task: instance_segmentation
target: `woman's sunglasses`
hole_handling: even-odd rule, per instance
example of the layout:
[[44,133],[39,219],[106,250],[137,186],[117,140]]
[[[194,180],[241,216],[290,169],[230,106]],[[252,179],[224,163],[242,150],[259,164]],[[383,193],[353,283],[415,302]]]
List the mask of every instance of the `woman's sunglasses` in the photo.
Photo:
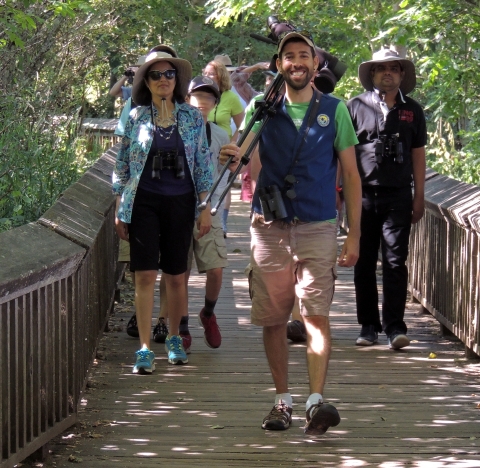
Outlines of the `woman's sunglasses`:
[[152,70],[148,72],[148,76],[151,80],[156,81],[160,80],[163,75],[167,80],[171,80],[175,78],[176,76],[176,70],[174,69],[168,69],[164,71]]

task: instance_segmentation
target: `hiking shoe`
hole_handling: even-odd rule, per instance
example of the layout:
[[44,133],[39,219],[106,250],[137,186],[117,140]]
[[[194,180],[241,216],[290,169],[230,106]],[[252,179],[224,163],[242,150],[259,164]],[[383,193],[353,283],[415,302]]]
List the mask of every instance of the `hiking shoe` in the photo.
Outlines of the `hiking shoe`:
[[153,352],[146,348],[142,348],[136,352],[136,362],[133,368],[132,373],[137,374],[151,374],[155,369],[155,361],[154,363],[155,356]]
[[160,318],[156,325],[155,326],[153,332],[153,340],[158,343],[165,343],[165,341],[169,333],[168,328],[165,322],[164,318]]
[[192,341],[192,337],[189,332],[179,332],[179,334],[182,339],[183,348],[184,348],[186,354],[190,354],[191,351],[190,350]]
[[375,325],[362,325],[361,331],[359,336],[356,341],[356,345],[361,346],[370,346],[378,342],[378,333],[375,329]]
[[410,344],[410,340],[406,334],[399,332],[393,332],[393,333],[389,335],[388,340],[389,345],[391,349],[400,349],[405,347],[409,345]]
[[293,342],[306,342],[307,340],[306,329],[304,323],[298,320],[294,320],[287,323],[287,338]]
[[221,343],[221,333],[216,321],[216,317],[214,313],[210,317],[204,316],[204,307],[199,314],[199,323],[204,329],[204,340],[207,345],[212,348],[216,348],[220,347]]
[[312,405],[306,413],[306,424],[304,428],[305,434],[312,435],[322,435],[331,427],[337,426],[340,423],[341,419],[336,408],[330,404],[321,403],[314,405]]
[[136,314],[132,314],[134,315],[132,316],[127,324],[126,331],[129,336],[137,338],[139,337],[139,335],[137,323]]
[[188,363],[188,359],[183,346],[181,336],[175,335],[170,338],[167,337],[165,341],[165,348],[168,355],[168,362],[171,364],[184,364]]
[[264,419],[262,423],[262,428],[270,430],[284,430],[288,429],[292,421],[292,408],[283,403],[281,403],[273,406],[272,410],[269,413]]

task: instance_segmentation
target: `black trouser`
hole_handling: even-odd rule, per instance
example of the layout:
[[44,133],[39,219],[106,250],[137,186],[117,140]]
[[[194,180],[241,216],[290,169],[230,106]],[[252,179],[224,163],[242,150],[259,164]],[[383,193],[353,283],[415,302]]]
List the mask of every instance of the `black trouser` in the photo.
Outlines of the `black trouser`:
[[[362,208],[360,250],[360,256],[354,270],[354,280],[356,293],[357,313],[358,322],[362,325],[374,325],[377,331],[382,331],[382,327],[387,335],[396,332],[407,333],[407,328],[403,319],[404,315],[407,290],[408,273],[406,263],[411,225],[412,207],[412,193],[410,187],[400,188],[364,187],[362,189]],[[379,314],[376,267],[378,256],[378,252],[380,245],[382,254],[383,286],[382,323]]]

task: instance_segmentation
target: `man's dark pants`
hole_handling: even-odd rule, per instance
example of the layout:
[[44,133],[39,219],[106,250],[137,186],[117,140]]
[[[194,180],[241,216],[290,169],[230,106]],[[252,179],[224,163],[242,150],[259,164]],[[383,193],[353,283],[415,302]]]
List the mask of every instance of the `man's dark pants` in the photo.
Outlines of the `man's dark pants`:
[[[374,325],[377,331],[384,330],[387,335],[397,332],[406,333],[408,328],[403,320],[406,300],[408,275],[406,263],[411,225],[412,207],[412,194],[411,187],[395,188],[364,186],[362,190],[362,208],[360,250],[360,256],[354,270],[354,280],[356,293],[357,313],[358,322],[362,325]],[[378,252],[380,245],[382,254],[383,284],[382,323],[379,314],[376,269],[378,257]]]

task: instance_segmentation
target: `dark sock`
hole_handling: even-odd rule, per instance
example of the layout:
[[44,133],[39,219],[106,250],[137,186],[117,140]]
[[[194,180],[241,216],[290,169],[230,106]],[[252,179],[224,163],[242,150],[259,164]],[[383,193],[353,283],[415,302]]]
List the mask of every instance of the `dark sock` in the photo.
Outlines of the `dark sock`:
[[179,333],[184,333],[182,334],[188,335],[189,334],[188,323],[189,316],[182,316],[179,327]]
[[212,301],[211,301],[206,298],[205,299],[204,314],[206,317],[210,317],[213,315],[215,306],[217,301],[218,300]]

